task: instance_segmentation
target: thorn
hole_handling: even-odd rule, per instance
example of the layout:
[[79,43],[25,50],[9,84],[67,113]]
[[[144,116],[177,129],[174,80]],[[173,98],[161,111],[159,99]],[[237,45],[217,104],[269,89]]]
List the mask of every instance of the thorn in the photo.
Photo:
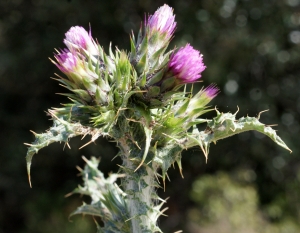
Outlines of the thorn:
[[29,131],[35,135],[35,136],[38,135],[37,133],[31,130]]
[[84,156],[82,156],[82,158],[84,161],[84,162],[88,163],[88,159]]
[[112,161],[119,156],[118,153],[117,155],[113,157],[111,161]]
[[159,185],[160,183],[160,182],[156,172],[154,172],[154,177],[155,175],[156,180],[158,183]]
[[233,114],[236,115],[239,111],[239,107],[237,105],[237,111]]
[[51,77],[49,78],[57,81],[60,81],[60,79],[54,77]]
[[66,142],[66,146],[67,145],[70,150],[71,148],[68,142]]
[[137,141],[133,141],[132,139],[132,141],[141,151],[141,147],[138,145]]
[[182,174],[182,170],[183,169],[179,168],[180,174],[182,178],[183,179],[184,179],[183,172]]
[[124,221],[126,222],[131,220],[132,219],[137,217],[139,215],[135,215],[137,216],[134,216]]
[[28,174],[28,179],[30,187],[31,189],[32,187],[32,186],[30,174]]
[[258,113],[257,119],[259,120],[260,119],[260,115],[265,112],[269,111],[269,109],[262,111]]
[[30,170],[31,162],[27,162],[27,169],[28,179],[30,187],[31,189],[32,187],[31,178],[30,174]]
[[117,166],[123,169],[125,169],[125,167],[119,164],[117,164]]
[[24,145],[29,146],[35,146],[33,144],[25,143],[24,144]]
[[92,140],[90,141],[79,148],[79,150],[85,147],[95,141]]
[[71,192],[67,194],[64,196],[66,198],[74,194]]
[[278,124],[275,124],[271,125],[264,125],[267,127],[271,127],[278,126]]
[[162,175],[158,173],[154,173],[159,177],[162,178]]
[[206,164],[207,163],[208,157],[207,151],[204,149],[202,144],[200,144],[200,147],[205,156],[206,160]]
[[151,160],[147,163],[145,164],[148,165],[153,161]]
[[68,148],[71,149],[70,144],[69,146],[68,142],[65,142],[63,149],[64,151],[66,144]]
[[30,188],[32,188],[30,175],[28,175],[28,180]]
[[166,176],[169,182],[170,182],[170,179],[167,173],[166,172]]
[[170,208],[167,207],[165,208],[164,209],[160,211],[160,215],[167,217],[169,216],[165,214],[163,214],[163,213]]
[[62,79],[66,79],[64,78],[58,74],[56,73],[53,74]]
[[87,133],[86,133],[82,136],[81,140],[83,140],[86,136],[87,135],[89,134]]
[[143,165],[144,161],[143,159],[140,164],[138,166],[134,171],[135,172]]
[[80,172],[82,172],[84,170],[78,166],[76,166],[76,169]]

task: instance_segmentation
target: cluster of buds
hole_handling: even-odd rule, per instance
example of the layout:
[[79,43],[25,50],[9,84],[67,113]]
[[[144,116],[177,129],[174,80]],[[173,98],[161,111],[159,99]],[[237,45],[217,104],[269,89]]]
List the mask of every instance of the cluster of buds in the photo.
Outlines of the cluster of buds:
[[[218,89],[213,85],[203,88],[195,95],[186,88],[180,90],[183,85],[192,84],[198,81],[206,67],[203,62],[203,55],[188,43],[183,47],[166,52],[168,46],[176,28],[175,16],[171,7],[164,5],[157,10],[154,14],[147,16],[136,40],[133,33],[131,37],[131,49],[130,53],[117,49],[113,53],[110,47],[109,54],[105,53],[103,48],[92,38],[91,33],[79,26],[73,27],[65,34],[64,42],[67,48],[57,52],[53,62],[68,78],[58,76],[57,80],[72,93],[65,94],[71,99],[73,103],[65,104],[63,108],[54,109],[49,111],[59,122],[67,125],[67,132],[59,132],[60,135],[68,135],[66,140],[74,135],[91,134],[93,142],[98,136],[109,136],[117,141],[123,162],[120,172],[127,174],[121,184],[127,194],[125,203],[129,206],[128,217],[139,216],[133,219],[130,227],[132,232],[142,232],[141,229],[146,229],[150,232],[160,231],[156,224],[156,220],[161,214],[160,208],[162,204],[156,205],[151,196],[154,190],[158,169],[161,168],[163,181],[166,177],[166,172],[172,163],[176,162],[180,165],[180,160],[178,155],[186,146],[181,139],[188,136],[190,128],[202,121],[197,118],[209,110],[206,106],[218,94]],[[98,212],[111,212],[113,219],[121,217],[114,217],[113,211],[103,205]],[[145,183],[143,188],[138,185],[141,181]],[[77,129],[74,133],[70,135],[70,129]],[[31,161],[32,156],[29,152],[28,160]],[[117,204],[118,208],[121,209],[125,206]],[[116,203],[109,199],[105,202]],[[38,152],[35,147],[32,154]],[[122,224],[122,232],[126,227]],[[76,124],[82,125],[81,130]],[[144,204],[146,209],[142,211]]]
[[[190,110],[183,118],[193,119],[200,114],[196,109],[204,109],[207,103],[216,96],[218,89],[213,86],[202,90],[192,99],[186,96],[185,92],[179,91],[182,85],[197,82],[206,67],[203,63],[203,55],[189,44],[181,48],[165,52],[176,28],[175,16],[171,7],[164,5],[157,10],[154,14],[147,17],[140,31],[136,42],[133,34],[131,38],[131,49],[130,53],[116,49],[115,54],[109,49],[109,55],[105,54],[104,49],[91,37],[91,29],[88,33],[84,28],[77,26],[71,28],[65,35],[64,42],[67,48],[57,52],[54,63],[69,79],[59,77],[57,80],[73,93],[65,94],[75,102],[59,109],[54,110],[57,116],[70,115],[73,121],[78,121],[84,124],[91,125],[98,127],[105,125],[113,125],[116,121],[116,113],[121,108],[128,108],[129,103],[133,103],[151,108],[163,108],[173,102],[174,97],[177,101],[175,108],[179,108],[179,112],[188,105],[185,110]],[[179,95],[185,100],[178,100]],[[206,101],[199,101],[205,97]],[[177,113],[177,117],[183,115]],[[196,110],[197,114],[193,115]]]

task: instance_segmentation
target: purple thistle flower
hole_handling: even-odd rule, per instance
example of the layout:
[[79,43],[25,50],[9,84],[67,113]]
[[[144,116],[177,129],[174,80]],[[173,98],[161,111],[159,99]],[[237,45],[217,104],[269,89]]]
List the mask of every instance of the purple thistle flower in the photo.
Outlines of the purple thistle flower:
[[203,62],[202,54],[198,51],[188,44],[184,47],[180,48],[177,52],[172,54],[169,61],[168,67],[170,72],[180,80],[180,83],[192,83],[194,82],[201,77],[201,72],[205,70],[206,67]]
[[62,72],[67,73],[72,73],[75,71],[78,64],[78,57],[68,50],[66,49],[64,50],[62,50],[61,53],[56,54],[55,57],[57,61],[57,64],[55,61],[55,64]]
[[173,35],[173,34],[176,27],[175,16],[173,13],[173,9],[167,5],[166,4],[159,8],[158,8],[154,15],[150,15],[146,23],[149,29],[151,35],[154,31],[158,31],[162,33],[166,33],[168,39],[169,38]]
[[75,49],[83,49],[88,51],[93,54],[97,54],[98,53],[98,49],[96,44],[91,35],[91,31],[88,33],[83,27],[77,26],[73,26],[75,27],[71,27],[67,33],[65,33],[65,37],[64,42],[69,49],[71,51]]

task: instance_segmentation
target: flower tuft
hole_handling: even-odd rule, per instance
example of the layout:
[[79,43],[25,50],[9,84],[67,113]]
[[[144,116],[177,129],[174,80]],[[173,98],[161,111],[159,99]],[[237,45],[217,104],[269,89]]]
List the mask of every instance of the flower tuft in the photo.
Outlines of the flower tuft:
[[91,53],[92,54],[98,54],[98,50],[96,42],[93,39],[91,35],[91,31],[88,33],[83,27],[77,26],[73,26],[75,27],[71,27],[67,33],[65,33],[65,37],[64,41],[65,45],[69,48],[70,51],[74,50],[83,49]]
[[57,61],[57,64],[55,61],[55,65],[63,72],[67,74],[69,73],[73,73],[75,70],[78,64],[78,60],[77,56],[73,54],[73,53],[66,49],[64,49],[59,53],[54,56]]
[[193,47],[188,44],[184,47],[180,48],[177,52],[172,54],[170,58],[168,66],[168,70],[175,76],[179,79],[180,83],[192,83],[196,81],[197,79],[201,78],[201,72],[203,72],[204,71],[206,67],[203,62],[203,56],[199,51],[194,49]]
[[95,93],[96,89],[96,84],[94,84],[94,81],[97,80],[98,76],[94,71],[89,69],[87,64],[80,58],[80,54],[75,54],[74,52],[67,50],[69,49],[64,49],[54,55],[56,62],[54,60],[53,62],[60,70],[68,76],[69,80],[75,84],[76,84],[77,88],[83,88],[87,89],[90,93]]
[[217,96],[219,92],[219,88],[217,87],[213,84],[210,85],[203,90],[203,93],[209,100],[210,101]]
[[180,112],[177,113],[183,114],[190,117],[191,120],[196,118],[205,113],[212,110],[213,109],[207,109],[209,102],[215,97],[216,97],[219,92],[219,88],[214,84],[212,84],[207,87],[202,89],[190,99],[187,108],[184,113]]
[[173,9],[166,4],[165,3],[162,7],[158,8],[156,12],[152,15],[149,16],[147,21],[147,25],[150,31],[150,34],[155,31],[158,31],[167,35],[167,38],[170,38],[173,34],[175,30],[176,27],[175,16],[173,13]]

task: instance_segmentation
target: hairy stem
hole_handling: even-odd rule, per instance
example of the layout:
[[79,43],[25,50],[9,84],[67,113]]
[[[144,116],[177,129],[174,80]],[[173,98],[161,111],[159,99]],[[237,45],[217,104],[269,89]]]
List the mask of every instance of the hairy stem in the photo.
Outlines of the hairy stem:
[[[119,146],[123,155],[123,166],[122,168],[126,175],[122,182],[123,188],[126,194],[127,204],[132,228],[132,232],[136,233],[149,232],[156,232],[156,222],[159,212],[154,205],[153,199],[157,198],[155,191],[156,184],[155,179],[155,175],[156,169],[154,169],[148,165],[144,164],[137,171],[136,169],[138,165],[137,162],[132,159],[133,155],[136,151],[131,149],[131,147],[123,140],[119,140]],[[142,149],[138,152],[142,153]]]

